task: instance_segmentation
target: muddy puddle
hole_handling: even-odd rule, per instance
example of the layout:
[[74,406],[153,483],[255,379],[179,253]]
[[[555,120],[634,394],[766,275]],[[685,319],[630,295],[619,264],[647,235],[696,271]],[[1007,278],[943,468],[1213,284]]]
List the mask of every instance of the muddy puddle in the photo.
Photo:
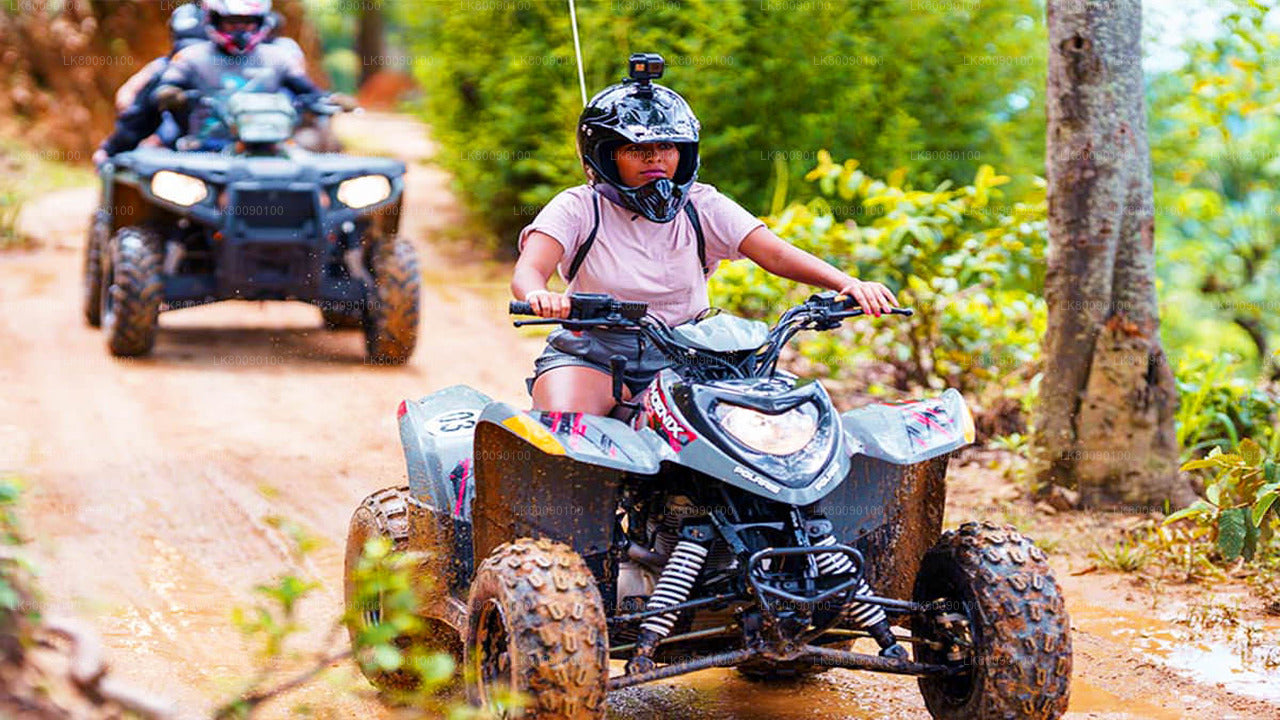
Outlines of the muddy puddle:
[[1128,648],[1136,655],[1200,682],[1220,687],[1231,692],[1270,702],[1280,702],[1280,618],[1237,619],[1230,605],[1209,603],[1159,615],[1143,615],[1114,608],[1103,608],[1075,602],[1070,608],[1073,623],[1080,629],[1106,638]]
[[819,677],[806,680],[767,685],[745,680],[732,669],[713,669],[667,681],[610,693],[608,720],[814,720],[832,718],[844,720],[870,720],[889,717],[927,717],[914,680],[909,678],[873,675],[844,670],[833,670]]

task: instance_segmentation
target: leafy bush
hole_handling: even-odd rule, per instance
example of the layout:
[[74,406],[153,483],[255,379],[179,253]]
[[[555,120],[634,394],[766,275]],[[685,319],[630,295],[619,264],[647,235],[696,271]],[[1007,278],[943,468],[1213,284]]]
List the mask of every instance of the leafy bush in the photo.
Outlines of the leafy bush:
[[1273,61],[1275,3],[1232,0],[1218,33],[1187,44],[1185,65],[1152,82],[1151,142],[1154,167],[1157,233],[1163,244],[1157,269],[1166,286],[1165,296],[1179,295],[1164,314],[1170,333],[1186,343],[1223,350],[1243,347],[1250,364],[1280,379],[1280,356],[1270,355],[1280,335],[1275,307],[1280,304],[1280,224],[1275,208],[1280,204],[1280,167],[1274,150],[1280,139],[1280,121],[1273,109],[1280,100],[1280,70]]
[[[947,182],[930,191],[914,190],[901,172],[885,182],[862,172],[854,159],[837,165],[825,150],[806,179],[816,181],[824,198],[790,206],[766,222],[780,237],[863,279],[885,282],[915,314],[910,319],[897,316],[854,323],[839,333],[826,333],[801,345],[802,353],[838,376],[857,359],[873,359],[893,366],[898,388],[951,386],[966,392],[1011,379],[1036,357],[1045,322],[1045,304],[1035,293],[1042,282],[1046,229],[1044,196],[1009,205],[1000,204],[1000,186],[1010,181],[984,165],[978,170],[972,184],[954,188]],[[751,263],[741,262],[725,266],[712,278],[712,302],[739,314],[772,319],[776,313],[812,290],[773,276]],[[855,219],[840,221],[834,209],[841,208]]]
[[1213,356],[1206,352],[1193,352],[1183,355],[1175,365],[1175,377],[1181,400],[1176,419],[1177,439],[1185,461],[1200,456],[1212,448],[1227,449],[1237,446],[1243,439],[1250,438],[1267,445],[1276,434],[1277,414],[1280,400],[1265,389],[1239,377],[1239,360],[1226,356]]
[[1280,436],[1276,436],[1268,452],[1251,439],[1244,439],[1232,453],[1225,453],[1216,447],[1204,458],[1184,463],[1181,469],[1185,471],[1212,469],[1216,474],[1205,486],[1205,498],[1169,516],[1164,524],[1192,518],[1199,526],[1207,527],[1223,560],[1231,561],[1241,557],[1252,560],[1259,548],[1270,542],[1275,534],[1275,524],[1280,517]]
[[[629,52],[657,51],[668,60],[667,82],[687,98],[703,122],[703,178],[757,212],[765,212],[774,193],[775,164],[784,167],[779,179],[797,183],[819,146],[862,159],[872,172],[885,174],[904,166],[932,183],[968,177],[985,161],[1030,172],[1042,162],[1044,59],[1042,10],[1037,0],[996,0],[980,3],[949,3],[922,11],[906,3],[854,0],[838,2],[614,0],[579,4],[577,13],[589,95],[620,79]],[[574,145],[574,128],[582,104],[567,6],[562,2],[481,2],[463,4],[403,3],[396,5],[402,39],[427,98],[421,111],[443,149],[436,159],[453,172],[457,186],[477,217],[501,234],[503,247],[510,247],[515,232],[560,189],[583,181]]]

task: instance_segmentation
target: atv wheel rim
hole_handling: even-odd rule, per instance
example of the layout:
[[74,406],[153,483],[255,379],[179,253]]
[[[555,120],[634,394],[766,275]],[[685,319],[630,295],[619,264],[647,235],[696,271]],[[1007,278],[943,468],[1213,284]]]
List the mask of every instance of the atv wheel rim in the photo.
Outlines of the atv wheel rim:
[[496,601],[490,599],[482,609],[478,622],[476,643],[478,651],[477,684],[481,705],[501,718],[512,717],[511,708],[507,707],[502,696],[512,689],[511,647],[504,613]]
[[[967,623],[967,630],[960,639],[968,642],[969,649],[965,659],[957,661],[947,659],[945,651],[936,651],[923,645],[918,645],[920,656],[917,661],[929,663],[967,666],[969,669],[946,678],[942,686],[948,700],[959,706],[969,702],[976,686],[974,673],[977,669],[974,665],[974,651],[978,645],[980,628],[976,623],[977,610],[969,600],[957,600],[951,596],[942,601],[949,605],[959,603]],[[942,631],[931,627],[930,635],[935,639],[941,639],[948,636]]]

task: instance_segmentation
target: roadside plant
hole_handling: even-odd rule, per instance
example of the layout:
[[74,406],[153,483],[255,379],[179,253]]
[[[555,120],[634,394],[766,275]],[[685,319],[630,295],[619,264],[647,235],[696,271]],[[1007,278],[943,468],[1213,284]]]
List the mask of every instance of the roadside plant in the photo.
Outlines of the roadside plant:
[[1204,458],[1186,462],[1181,466],[1182,471],[1211,470],[1215,475],[1205,483],[1205,498],[1171,515],[1163,522],[1167,525],[1186,519],[1209,529],[1210,538],[1224,561],[1231,561],[1241,558],[1252,561],[1260,547],[1268,545],[1274,539],[1276,522],[1280,519],[1280,488],[1280,435],[1273,435],[1269,448],[1265,449],[1251,439],[1245,439],[1231,452],[1225,453],[1216,447]]
[[[419,601],[414,570],[420,562],[412,553],[393,552],[389,540],[374,537],[367,543],[353,575],[357,597],[372,601],[379,609],[374,622],[356,623],[361,629],[348,648],[339,638],[347,636],[343,629],[352,618],[338,618],[331,629],[329,645],[317,651],[298,652],[291,645],[305,628],[298,622],[297,607],[322,585],[288,572],[253,588],[259,602],[251,608],[235,608],[232,619],[245,636],[259,644],[256,673],[237,697],[226,702],[214,712],[215,719],[250,718],[265,704],[316,680],[332,668],[353,659],[367,669],[402,672],[409,677],[408,688],[389,698],[399,705],[413,708],[427,716],[460,720],[485,720],[489,716],[450,697],[450,691],[457,688],[455,663],[450,656],[399,643],[397,639],[414,633],[422,625],[417,613]],[[267,523],[282,530],[290,539],[295,562],[300,563],[320,542],[297,525],[277,517],[268,517]],[[282,681],[278,678],[283,666],[290,667],[294,675]]]
[[1176,416],[1177,440],[1183,451],[1183,460],[1188,461],[1202,456],[1212,448],[1229,449],[1237,446],[1244,438],[1251,438],[1260,444],[1268,444],[1276,433],[1280,399],[1272,395],[1267,389],[1240,377],[1240,361],[1235,357],[1192,351],[1182,356],[1175,365],[1175,377],[1180,396],[1180,405]]
[[1116,542],[1112,548],[1108,549],[1100,545],[1096,546],[1092,554],[1103,568],[1123,573],[1134,573],[1143,570],[1146,566],[1150,558],[1149,551],[1145,545],[1139,541],[1123,538]]
[[[885,282],[914,313],[913,317],[848,323],[843,330],[800,343],[801,355],[828,368],[833,376],[849,374],[860,361],[886,363],[893,368],[896,389],[954,387],[967,394],[993,383],[1016,384],[1026,365],[1037,357],[1046,315],[1044,300],[1038,297],[1046,240],[1046,206],[1040,189],[1023,202],[1005,203],[1000,188],[1011,180],[983,164],[969,185],[954,187],[947,181],[928,191],[914,189],[903,169],[882,180],[865,173],[856,159],[837,164],[825,149],[805,180],[816,183],[822,196],[805,204],[795,203],[765,219],[773,231],[785,240],[863,278]],[[802,299],[811,290],[774,276],[749,263],[731,263],[713,277],[710,290],[713,303],[744,316],[773,320],[777,310]]]

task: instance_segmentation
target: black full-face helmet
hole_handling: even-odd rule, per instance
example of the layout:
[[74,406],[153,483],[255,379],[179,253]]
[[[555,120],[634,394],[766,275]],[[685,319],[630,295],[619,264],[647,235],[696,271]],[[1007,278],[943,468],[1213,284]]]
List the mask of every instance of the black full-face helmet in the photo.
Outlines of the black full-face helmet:
[[[687,103],[678,93],[649,81],[662,75],[663,61],[659,55],[631,55],[630,78],[599,92],[588,102],[579,119],[577,130],[578,148],[590,183],[599,194],[614,203],[656,222],[665,223],[674,219],[688,201],[689,191],[696,179],[699,166],[698,148],[700,124]],[[616,150],[626,144],[672,142],[679,149],[680,159],[673,178],[660,178],[638,187],[623,185],[616,162]]]

